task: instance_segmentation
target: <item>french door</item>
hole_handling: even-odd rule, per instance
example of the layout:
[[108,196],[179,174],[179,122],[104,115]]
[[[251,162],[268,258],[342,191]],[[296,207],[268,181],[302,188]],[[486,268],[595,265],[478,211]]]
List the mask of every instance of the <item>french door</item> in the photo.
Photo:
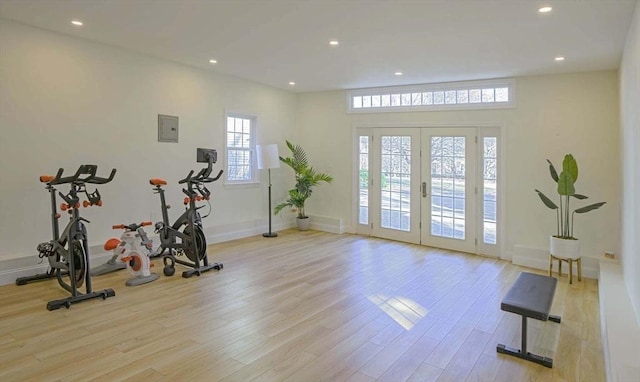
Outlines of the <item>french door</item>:
[[454,128],[378,128],[358,131],[358,168],[359,174],[358,189],[357,232],[378,237],[472,253],[480,253],[495,256],[499,255],[497,236],[499,203],[498,196],[498,128]]
[[421,232],[421,243],[430,246],[455,250],[464,252],[475,253],[477,200],[475,196],[476,182],[476,159],[475,129],[469,128],[431,128],[423,130],[422,139],[422,151],[424,160],[421,172],[422,188],[421,213],[423,224]]
[[420,164],[420,131],[412,128],[395,128],[393,129],[376,129],[373,133],[373,149],[372,164],[375,171],[371,173],[371,193],[370,200],[372,215],[371,233],[373,236],[412,243],[420,243],[420,201],[418,192],[420,185],[419,178]]

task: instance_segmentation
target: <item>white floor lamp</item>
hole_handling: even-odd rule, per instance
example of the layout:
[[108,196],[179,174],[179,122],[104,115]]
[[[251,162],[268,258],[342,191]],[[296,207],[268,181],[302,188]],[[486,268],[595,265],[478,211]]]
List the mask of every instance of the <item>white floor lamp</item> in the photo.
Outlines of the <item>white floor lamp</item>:
[[264,237],[277,237],[277,233],[272,232],[272,222],[271,199],[271,169],[280,167],[278,148],[277,144],[270,144],[266,145],[256,145],[257,159],[257,163],[258,169],[268,169],[269,183],[269,207],[268,211],[269,221],[269,232],[263,234]]

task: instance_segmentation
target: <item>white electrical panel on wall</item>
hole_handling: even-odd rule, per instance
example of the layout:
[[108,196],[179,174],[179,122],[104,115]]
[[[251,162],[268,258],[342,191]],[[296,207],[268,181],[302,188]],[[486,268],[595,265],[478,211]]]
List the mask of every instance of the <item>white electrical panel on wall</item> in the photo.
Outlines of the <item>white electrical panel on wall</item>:
[[158,142],[171,142],[178,143],[178,117],[176,116],[164,115],[158,114]]

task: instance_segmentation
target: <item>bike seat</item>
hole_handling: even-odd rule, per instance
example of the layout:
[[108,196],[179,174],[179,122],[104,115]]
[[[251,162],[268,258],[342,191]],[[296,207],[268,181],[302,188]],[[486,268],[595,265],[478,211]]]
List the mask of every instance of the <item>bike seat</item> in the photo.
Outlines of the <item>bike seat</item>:
[[40,182],[45,183],[47,183],[55,179],[55,176],[45,175],[41,175],[39,179],[40,179]]
[[151,185],[157,186],[162,185],[166,185],[167,183],[167,181],[163,179],[159,178],[153,178],[149,181]]

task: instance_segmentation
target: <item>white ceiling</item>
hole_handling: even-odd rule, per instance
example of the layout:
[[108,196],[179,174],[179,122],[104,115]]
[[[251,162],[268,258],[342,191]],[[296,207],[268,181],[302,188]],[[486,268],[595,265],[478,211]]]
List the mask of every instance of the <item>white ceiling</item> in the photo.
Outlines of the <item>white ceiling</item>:
[[[0,17],[14,20],[45,29],[116,46],[212,71],[299,92],[468,80],[530,75],[612,69],[618,68],[625,40],[636,4],[635,0],[254,0],[0,0]],[[545,15],[536,12],[541,5],[552,5],[553,11]],[[85,26],[78,28],[69,24],[72,19],[82,20]],[[329,39],[339,39],[340,46],[329,47]],[[558,54],[567,57],[563,63],[553,61]],[[217,65],[208,64],[210,57],[219,60]],[[402,71],[404,76],[394,76],[395,71]],[[289,81],[296,81],[296,86],[288,86]]]

